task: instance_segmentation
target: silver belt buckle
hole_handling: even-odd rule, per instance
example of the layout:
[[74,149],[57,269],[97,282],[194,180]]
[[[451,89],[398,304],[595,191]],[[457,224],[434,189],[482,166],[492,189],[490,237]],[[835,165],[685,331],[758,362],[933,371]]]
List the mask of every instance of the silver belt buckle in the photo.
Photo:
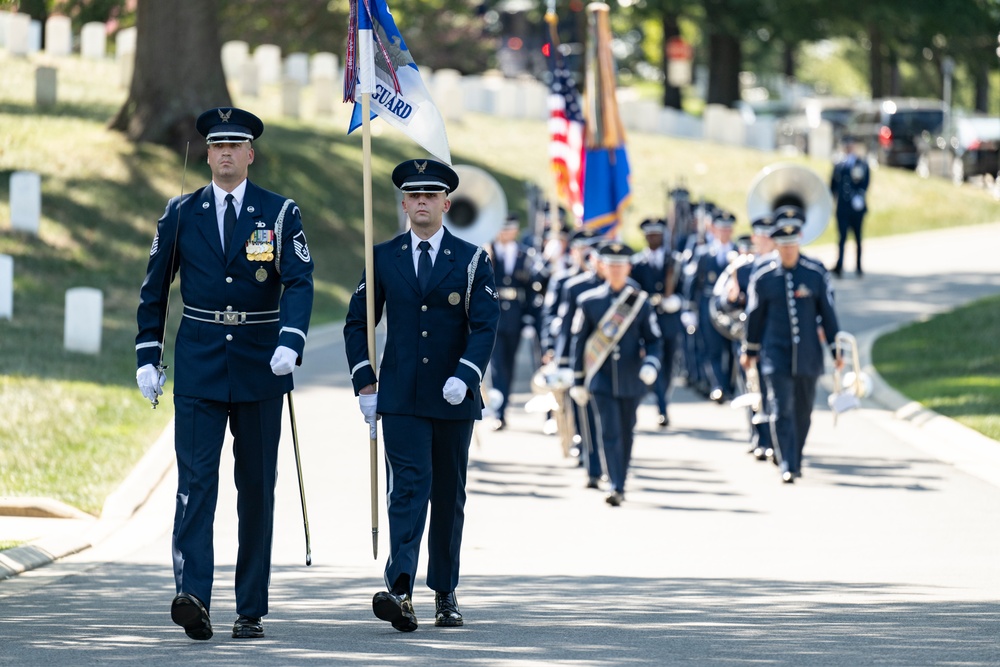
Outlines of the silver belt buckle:
[[223,317],[222,324],[226,326],[235,326],[240,324],[240,317],[241,313],[237,312],[230,311],[226,311],[221,313]]

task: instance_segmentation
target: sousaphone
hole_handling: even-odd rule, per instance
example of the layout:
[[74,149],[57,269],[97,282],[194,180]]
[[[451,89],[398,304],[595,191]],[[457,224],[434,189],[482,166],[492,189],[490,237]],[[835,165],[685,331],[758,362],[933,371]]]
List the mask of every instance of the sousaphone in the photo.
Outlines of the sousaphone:
[[451,206],[448,212],[444,215],[443,224],[452,233],[464,240],[475,245],[483,245],[493,240],[497,235],[506,219],[508,211],[506,198],[503,190],[497,181],[484,170],[470,165],[454,165],[453,168],[459,177],[459,186],[450,194]]
[[792,205],[803,209],[805,218],[801,233],[801,245],[805,245],[819,238],[829,223],[834,204],[827,184],[813,171],[800,165],[789,163],[776,163],[761,170],[756,176],[750,187],[747,200],[747,210],[750,221],[771,214],[778,208],[787,205]]

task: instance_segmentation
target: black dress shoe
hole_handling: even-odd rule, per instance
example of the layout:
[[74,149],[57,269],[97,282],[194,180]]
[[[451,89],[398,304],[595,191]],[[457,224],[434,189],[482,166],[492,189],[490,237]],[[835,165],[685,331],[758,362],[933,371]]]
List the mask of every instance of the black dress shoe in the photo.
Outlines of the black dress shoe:
[[670,422],[668,417],[666,413],[659,415],[658,424],[660,428],[665,428],[669,426]]
[[606,503],[613,507],[617,507],[621,505],[624,499],[624,495],[619,492],[614,491],[609,493],[605,499]]
[[209,640],[213,635],[209,613],[201,601],[196,597],[187,593],[180,593],[174,599],[171,606],[171,617],[174,623],[183,627],[188,637],[197,640]]
[[709,399],[720,404],[724,403],[724,394],[723,390],[719,387],[715,387],[710,391],[709,395]]
[[795,479],[795,474],[789,471],[782,472],[782,482],[789,484],[794,483]]
[[410,595],[406,593],[396,594],[389,592],[379,592],[373,596],[373,612],[379,619],[390,622],[395,629],[402,632],[413,632],[418,626]]
[[498,431],[502,430],[506,428],[506,424],[505,420],[501,418],[494,421],[490,428],[494,431]]
[[589,477],[585,488],[592,489],[598,489],[599,487],[600,477]]
[[459,609],[454,591],[445,593],[435,592],[435,604],[436,608],[435,621],[435,626],[440,627],[461,627],[464,623],[462,615]]
[[264,631],[261,618],[257,617],[251,617],[240,614],[233,627],[232,634],[232,638],[259,638],[264,637]]

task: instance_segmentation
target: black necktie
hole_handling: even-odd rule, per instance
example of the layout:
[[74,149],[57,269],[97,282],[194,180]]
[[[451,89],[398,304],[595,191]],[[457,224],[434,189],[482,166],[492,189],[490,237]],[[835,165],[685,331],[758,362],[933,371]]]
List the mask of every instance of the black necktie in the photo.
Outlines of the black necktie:
[[226,209],[224,215],[224,226],[223,230],[224,246],[224,252],[228,254],[228,250],[237,221],[237,217],[233,201],[234,199],[234,194],[226,194]]
[[425,292],[429,282],[432,266],[429,252],[430,246],[429,242],[425,241],[421,241],[418,245],[420,252],[420,256],[418,260],[418,270],[417,275],[420,288],[422,292]]

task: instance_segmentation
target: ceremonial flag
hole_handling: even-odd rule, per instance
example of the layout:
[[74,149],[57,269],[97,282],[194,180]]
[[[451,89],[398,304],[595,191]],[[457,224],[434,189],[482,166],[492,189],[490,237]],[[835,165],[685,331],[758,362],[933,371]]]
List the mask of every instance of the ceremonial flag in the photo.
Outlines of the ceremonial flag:
[[616,100],[616,74],[611,48],[611,35],[607,4],[596,2],[587,5],[589,33],[586,68],[587,72],[586,87],[587,109],[583,188],[583,226],[608,237],[616,237],[624,209],[630,200],[630,170],[624,145],[625,138]]
[[557,20],[555,14],[550,12],[545,17],[550,27],[550,39],[547,45],[551,80],[548,100],[550,144],[549,148],[551,167],[555,177],[557,196],[572,214],[575,222],[579,224],[583,217],[584,209],[582,193],[584,139],[585,126],[580,98],[573,79],[559,51],[555,25]]
[[443,120],[420,76],[419,71],[396,26],[385,0],[351,0],[350,25],[347,51],[345,59],[344,102],[355,102],[348,135],[362,125],[361,94],[370,94],[371,118],[379,117],[408,136],[437,158],[451,165],[451,156]]

